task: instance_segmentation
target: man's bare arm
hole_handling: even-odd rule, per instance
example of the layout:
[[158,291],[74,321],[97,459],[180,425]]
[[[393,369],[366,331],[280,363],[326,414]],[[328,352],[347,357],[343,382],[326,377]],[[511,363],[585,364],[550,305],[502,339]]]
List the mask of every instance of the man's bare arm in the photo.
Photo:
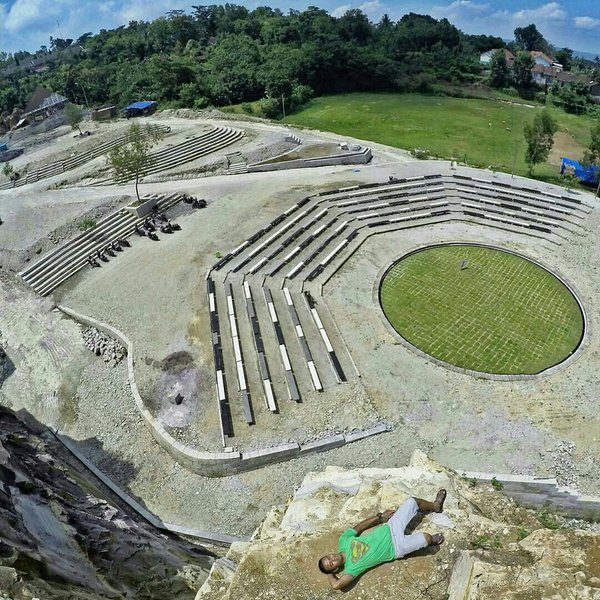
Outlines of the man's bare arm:
[[337,575],[329,573],[328,578],[331,588],[335,590],[340,590],[346,587],[353,581],[355,577],[349,574],[344,574],[339,577]]
[[380,514],[370,517],[362,521],[352,528],[357,532],[357,535],[361,535],[365,531],[377,525],[382,523],[382,517],[380,512]]

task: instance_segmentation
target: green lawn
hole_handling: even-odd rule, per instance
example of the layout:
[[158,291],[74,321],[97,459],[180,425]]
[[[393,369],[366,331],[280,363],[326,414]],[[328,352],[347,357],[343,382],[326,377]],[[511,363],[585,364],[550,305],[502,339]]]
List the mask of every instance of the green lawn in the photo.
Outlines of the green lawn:
[[[356,93],[316,98],[303,109],[287,117],[286,121],[293,124],[337,133],[405,149],[424,148],[439,158],[454,158],[474,166],[487,167],[491,165],[498,170],[511,172],[516,149],[516,174],[526,175],[527,169],[524,161],[525,143],[523,137],[524,124],[533,120],[535,113],[542,108],[538,104],[533,108],[527,106],[528,102],[514,99],[515,104],[503,99],[471,99],[413,94],[371,93]],[[559,130],[564,134],[558,142],[564,146],[564,152],[574,158],[575,148],[588,145],[593,121],[590,117],[571,115],[550,106],[549,110],[559,123]],[[543,164],[536,167],[534,174],[543,178],[551,178],[558,175],[557,165]]]
[[556,277],[536,264],[509,253],[480,246],[464,245],[433,246],[412,254],[397,262],[385,275],[380,292],[381,305],[390,323],[404,338],[428,354],[453,365],[481,372],[504,374],[535,374],[562,361],[575,350],[582,336],[583,320],[579,306],[572,294]]

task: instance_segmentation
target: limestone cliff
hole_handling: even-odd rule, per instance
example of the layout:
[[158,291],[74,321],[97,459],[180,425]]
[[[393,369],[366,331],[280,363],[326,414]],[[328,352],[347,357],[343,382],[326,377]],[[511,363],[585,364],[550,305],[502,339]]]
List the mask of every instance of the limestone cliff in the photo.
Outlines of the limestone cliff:
[[[417,451],[408,467],[395,469],[358,469],[353,472],[330,466],[323,472],[309,474],[285,509],[273,509],[249,543],[233,545],[226,559],[216,561],[208,579],[198,593],[196,600],[317,600],[336,596],[369,600],[485,600],[556,600],[561,599],[600,600],[600,535],[577,530],[544,528],[543,524],[557,526],[550,518],[520,507],[487,484],[469,480],[433,462]],[[399,505],[409,496],[432,498],[441,486],[449,490],[444,513],[427,515],[415,526],[419,530],[443,533],[447,541],[438,549],[424,549],[401,560],[383,565],[367,573],[345,595],[329,590],[326,578],[318,570],[317,559],[324,554],[336,551],[338,535],[346,528],[377,512]]]
[[29,600],[36,597],[43,600],[150,599],[191,599],[207,575],[212,559],[206,551],[173,536],[167,537],[104,499],[104,492],[84,468],[79,465],[45,429],[31,422],[27,424],[8,409],[0,407],[0,599]]

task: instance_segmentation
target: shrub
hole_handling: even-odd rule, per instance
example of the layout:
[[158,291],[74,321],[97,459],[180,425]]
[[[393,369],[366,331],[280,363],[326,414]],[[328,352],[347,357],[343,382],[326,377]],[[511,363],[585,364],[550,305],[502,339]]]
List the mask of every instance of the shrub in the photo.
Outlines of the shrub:
[[244,112],[244,113],[252,115],[254,112],[252,104],[247,102],[245,102],[241,104],[242,111]]
[[526,538],[529,534],[529,533],[526,529],[522,527],[518,527],[517,530],[517,540],[520,541]]
[[269,97],[261,99],[258,104],[260,112],[264,117],[271,119],[278,119],[281,115],[281,104],[278,98],[267,98]]
[[298,106],[302,105],[306,103],[313,98],[314,94],[314,90],[310,86],[298,84],[293,87],[290,98],[293,105]]
[[426,149],[416,148],[411,151],[412,155],[416,158],[420,160],[427,160],[430,156],[430,151]]
[[97,224],[96,220],[95,220],[91,218],[87,218],[83,220],[78,224],[78,228],[83,231],[85,231],[92,228],[96,226]]
[[492,478],[490,482],[492,486],[495,490],[500,491],[502,490],[504,486],[501,482],[497,480],[495,476]]
[[556,515],[552,514],[547,507],[538,512],[537,516],[538,520],[542,526],[548,529],[555,530],[560,528],[560,523]]

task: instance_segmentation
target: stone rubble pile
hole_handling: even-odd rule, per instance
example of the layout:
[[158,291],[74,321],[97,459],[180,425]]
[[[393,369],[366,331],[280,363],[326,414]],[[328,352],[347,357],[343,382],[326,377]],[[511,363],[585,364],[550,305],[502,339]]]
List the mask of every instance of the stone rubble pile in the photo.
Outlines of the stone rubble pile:
[[553,457],[555,477],[559,484],[567,486],[576,483],[577,477],[576,469],[574,463],[573,456],[576,451],[576,446],[574,443],[567,441],[562,441],[554,448]]
[[94,327],[89,327],[82,330],[82,334],[86,347],[93,351],[98,356],[102,356],[104,362],[108,363],[113,367],[117,365],[127,354],[126,350],[119,342],[100,331]]

